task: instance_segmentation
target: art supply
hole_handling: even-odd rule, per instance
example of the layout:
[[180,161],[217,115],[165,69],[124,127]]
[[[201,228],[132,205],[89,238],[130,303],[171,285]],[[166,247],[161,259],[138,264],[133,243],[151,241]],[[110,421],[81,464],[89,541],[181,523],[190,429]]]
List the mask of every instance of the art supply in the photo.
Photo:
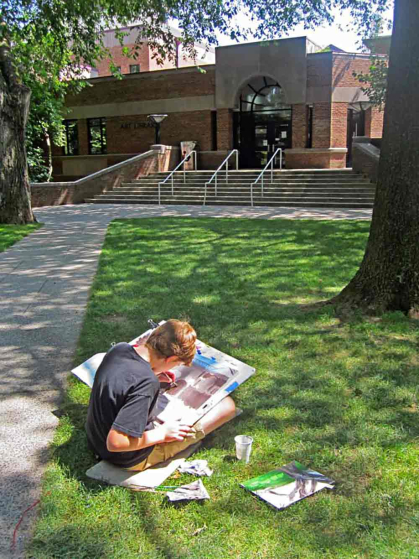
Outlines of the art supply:
[[205,460],[192,460],[194,461],[184,462],[178,469],[179,473],[188,473],[192,475],[201,476],[211,476],[214,472],[208,466],[208,462]]
[[241,435],[235,437],[236,449],[236,455],[237,459],[248,463],[250,459],[251,450],[252,448],[253,438],[249,436]]
[[[181,420],[187,424],[194,424],[219,403],[223,399],[254,374],[255,369],[237,359],[217,350],[197,339],[197,353],[191,366],[181,365],[174,367],[164,375],[160,375],[161,387],[157,401],[153,409],[153,421],[156,417],[163,422],[177,421]],[[96,371],[105,356],[104,352],[96,355],[72,370],[74,374],[89,386],[93,386],[94,378]],[[133,346],[144,344],[153,330],[150,329],[128,343]],[[151,326],[155,327],[157,323],[153,322]]]
[[200,500],[209,499],[210,497],[206,489],[203,484],[200,478],[199,480],[187,485],[181,486],[174,491],[166,493],[167,498],[172,502],[187,500]]
[[296,460],[278,469],[269,472],[240,484],[246,489],[275,508],[280,510],[286,508],[292,504],[325,488],[334,489],[334,481],[320,473],[306,468]]

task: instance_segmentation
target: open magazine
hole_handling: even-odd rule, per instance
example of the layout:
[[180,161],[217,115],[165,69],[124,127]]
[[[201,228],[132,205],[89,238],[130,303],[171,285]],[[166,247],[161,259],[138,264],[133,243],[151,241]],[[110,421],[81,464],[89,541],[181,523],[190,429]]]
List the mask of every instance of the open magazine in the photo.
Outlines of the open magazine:
[[281,468],[274,470],[242,483],[241,486],[250,491],[255,495],[277,509],[281,510],[325,488],[334,489],[334,481],[315,471],[307,469],[297,461],[294,461]]
[[[175,380],[169,389],[160,391],[151,419],[156,419],[164,422],[178,420],[193,424],[225,397],[256,372],[252,367],[208,345],[201,341],[197,340],[197,351],[191,366],[178,366],[171,369],[175,376]],[[71,372],[92,388],[96,371],[106,354],[100,352],[71,371]],[[128,343],[132,345],[141,345],[145,343],[153,329],[149,329],[137,338]]]

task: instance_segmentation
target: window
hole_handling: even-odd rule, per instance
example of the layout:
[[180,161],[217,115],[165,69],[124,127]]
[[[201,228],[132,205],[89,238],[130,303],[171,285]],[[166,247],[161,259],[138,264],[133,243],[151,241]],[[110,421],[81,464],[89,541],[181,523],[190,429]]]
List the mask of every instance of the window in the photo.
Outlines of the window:
[[77,120],[64,120],[63,122],[65,129],[65,141],[63,149],[65,155],[79,155],[78,129]]
[[99,77],[99,73],[98,69],[94,68],[91,68],[90,71],[90,76],[88,77],[93,78]]
[[308,119],[307,134],[307,138],[306,147],[311,149],[313,146],[313,106],[308,106],[307,108],[308,112],[307,119]]
[[130,65],[130,73],[139,73],[140,71],[140,65],[138,64],[133,64],[135,65]]
[[106,132],[106,118],[93,118],[93,119],[87,119],[88,129],[89,153],[93,155],[96,154],[103,154],[107,153]]
[[217,112],[213,110],[212,112],[211,110],[211,150],[213,151],[217,151]]

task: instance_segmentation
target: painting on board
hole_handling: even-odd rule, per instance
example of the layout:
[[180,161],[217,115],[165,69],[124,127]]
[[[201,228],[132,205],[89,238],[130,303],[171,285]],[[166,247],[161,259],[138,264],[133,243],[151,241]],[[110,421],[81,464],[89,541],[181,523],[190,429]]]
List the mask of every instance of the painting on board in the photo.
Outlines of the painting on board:
[[[225,397],[238,387],[254,373],[255,369],[244,363],[208,345],[197,339],[197,351],[191,366],[180,365],[171,369],[173,381],[169,386],[161,389],[151,419],[163,422],[171,420],[180,420],[193,424]],[[101,353],[94,356],[71,371],[92,388],[95,373],[106,353]],[[144,344],[154,329],[150,329],[129,343],[134,346]]]

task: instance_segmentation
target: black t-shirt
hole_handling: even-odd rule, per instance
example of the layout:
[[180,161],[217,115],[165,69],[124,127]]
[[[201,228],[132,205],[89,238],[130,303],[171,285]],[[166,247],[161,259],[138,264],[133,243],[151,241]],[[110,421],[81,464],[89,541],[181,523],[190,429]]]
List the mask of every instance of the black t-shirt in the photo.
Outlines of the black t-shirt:
[[122,452],[108,452],[106,445],[106,440],[111,427],[133,437],[141,437],[146,429],[149,415],[156,402],[160,385],[148,362],[138,355],[134,348],[127,343],[117,343],[105,356],[96,373],[89,404],[86,425],[87,436],[90,444],[96,453],[102,458],[124,468],[128,468],[141,462],[151,453],[153,446],[134,451]]

